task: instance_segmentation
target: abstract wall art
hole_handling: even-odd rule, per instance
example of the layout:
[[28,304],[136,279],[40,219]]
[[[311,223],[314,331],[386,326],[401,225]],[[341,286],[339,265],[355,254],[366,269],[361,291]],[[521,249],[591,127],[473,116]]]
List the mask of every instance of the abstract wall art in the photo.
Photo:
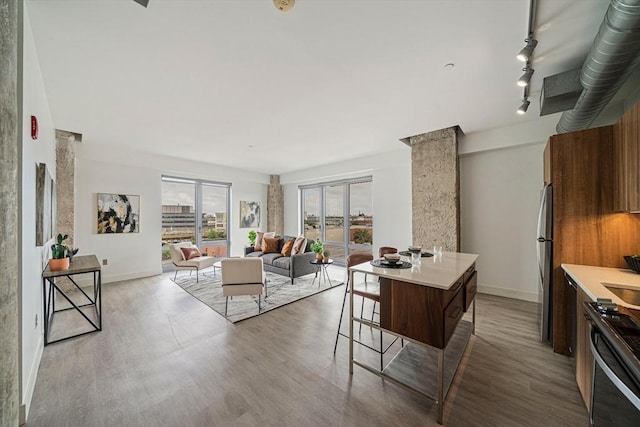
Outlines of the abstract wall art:
[[240,201],[240,228],[255,228],[260,227],[260,202],[254,202]]
[[97,234],[123,233],[138,233],[140,228],[140,196],[134,195],[97,193]]

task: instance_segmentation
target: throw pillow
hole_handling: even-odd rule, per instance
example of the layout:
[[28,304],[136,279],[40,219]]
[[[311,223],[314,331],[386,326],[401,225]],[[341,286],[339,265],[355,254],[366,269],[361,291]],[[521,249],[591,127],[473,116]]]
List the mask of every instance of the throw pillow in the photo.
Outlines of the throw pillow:
[[261,250],[266,253],[265,251],[264,244],[264,238],[275,238],[275,232],[266,232],[264,233],[263,234],[263,243],[261,247]]
[[263,240],[263,251],[261,251],[265,254],[272,253],[278,253],[278,247],[280,239],[278,238],[274,238],[264,237]]
[[197,247],[193,246],[194,247],[182,247],[180,248],[184,256],[184,259],[187,260],[201,256],[200,252]]
[[260,232],[257,232],[256,240],[254,246],[254,250],[257,251],[261,251],[262,249],[264,232],[258,231]]
[[294,243],[294,240],[289,240],[285,242],[283,247],[281,253],[283,256],[287,257],[291,256],[292,252],[292,248]]
[[307,240],[304,236],[300,236],[295,239],[291,252],[291,255],[294,255],[304,253],[307,244]]

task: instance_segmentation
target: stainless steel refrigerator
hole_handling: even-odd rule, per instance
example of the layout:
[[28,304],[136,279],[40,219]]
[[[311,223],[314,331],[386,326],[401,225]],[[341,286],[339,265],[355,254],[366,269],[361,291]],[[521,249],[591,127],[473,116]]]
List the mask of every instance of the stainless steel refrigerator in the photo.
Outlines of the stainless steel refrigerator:
[[552,273],[553,227],[552,185],[548,183],[541,192],[541,199],[538,217],[537,236],[537,257],[539,272],[539,299],[538,316],[541,341],[551,344],[552,340]]

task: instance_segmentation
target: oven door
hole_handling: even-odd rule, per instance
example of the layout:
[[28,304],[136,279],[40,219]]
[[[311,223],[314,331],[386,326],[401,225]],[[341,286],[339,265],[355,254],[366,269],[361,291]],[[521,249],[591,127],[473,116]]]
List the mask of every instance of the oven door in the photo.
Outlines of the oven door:
[[594,367],[592,397],[590,419],[590,425],[596,427],[608,427],[612,426],[623,427],[635,427],[639,425],[640,415],[640,387],[636,380],[627,371],[624,364],[616,354],[604,336],[598,332],[597,328],[592,328],[590,346],[595,360]]

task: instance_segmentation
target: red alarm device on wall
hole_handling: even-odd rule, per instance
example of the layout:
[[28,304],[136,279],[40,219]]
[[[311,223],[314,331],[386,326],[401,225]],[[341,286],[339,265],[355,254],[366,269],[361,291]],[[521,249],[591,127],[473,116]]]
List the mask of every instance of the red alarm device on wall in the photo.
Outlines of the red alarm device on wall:
[[31,115],[31,136],[33,140],[36,140],[38,137],[38,122],[36,116]]

